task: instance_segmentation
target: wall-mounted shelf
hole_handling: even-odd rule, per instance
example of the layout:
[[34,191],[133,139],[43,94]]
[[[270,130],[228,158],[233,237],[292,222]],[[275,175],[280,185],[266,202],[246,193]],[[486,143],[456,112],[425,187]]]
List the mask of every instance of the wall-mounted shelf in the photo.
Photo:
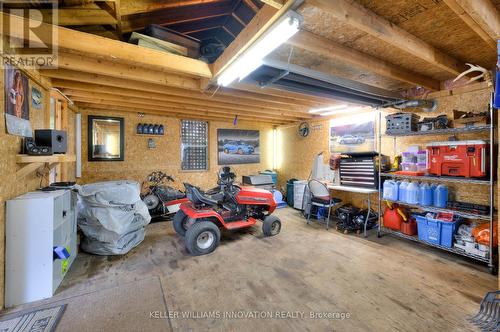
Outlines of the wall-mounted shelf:
[[156,136],[156,138],[160,137],[164,137],[166,135],[162,134],[164,135],[156,134],[139,134],[135,133],[134,135],[136,136],[147,137],[155,138]]
[[23,154],[18,154],[16,157],[16,163],[21,164],[25,164],[23,167],[16,171],[16,177],[21,178],[35,171],[46,164],[48,164],[51,168],[60,163],[69,162],[76,162],[76,155],[68,155],[64,154],[44,156],[35,156]]

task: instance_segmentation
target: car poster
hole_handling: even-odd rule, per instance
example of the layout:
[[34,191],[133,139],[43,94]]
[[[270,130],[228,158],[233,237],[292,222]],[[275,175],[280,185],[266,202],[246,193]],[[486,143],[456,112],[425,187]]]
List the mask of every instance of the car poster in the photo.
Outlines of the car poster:
[[244,164],[260,163],[260,132],[256,130],[219,129],[217,130],[218,150],[218,165]]
[[371,116],[372,115],[363,114],[363,116],[337,118],[330,120],[329,142],[330,152],[335,153],[370,152],[375,151],[375,115]]

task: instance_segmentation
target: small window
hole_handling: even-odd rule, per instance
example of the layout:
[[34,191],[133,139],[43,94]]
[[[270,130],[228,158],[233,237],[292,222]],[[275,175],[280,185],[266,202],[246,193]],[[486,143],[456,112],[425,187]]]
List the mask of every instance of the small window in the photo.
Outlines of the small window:
[[204,121],[188,120],[181,120],[181,169],[187,171],[208,170],[208,123]]

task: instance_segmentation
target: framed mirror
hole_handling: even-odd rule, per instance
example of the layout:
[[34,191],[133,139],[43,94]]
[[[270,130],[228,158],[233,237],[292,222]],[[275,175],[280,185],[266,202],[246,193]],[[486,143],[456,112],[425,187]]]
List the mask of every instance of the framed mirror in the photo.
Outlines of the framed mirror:
[[94,116],[88,115],[88,161],[124,161],[124,119],[118,117]]

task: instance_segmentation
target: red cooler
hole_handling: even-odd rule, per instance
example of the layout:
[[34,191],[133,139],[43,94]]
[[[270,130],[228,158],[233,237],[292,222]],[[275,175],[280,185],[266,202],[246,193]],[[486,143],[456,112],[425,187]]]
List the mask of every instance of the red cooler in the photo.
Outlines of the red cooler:
[[426,145],[428,155],[427,160],[427,169],[430,174],[438,175],[470,177],[484,177],[487,175],[488,161],[488,152],[489,146],[485,141],[479,140],[471,140],[469,141],[450,141],[430,143]]

